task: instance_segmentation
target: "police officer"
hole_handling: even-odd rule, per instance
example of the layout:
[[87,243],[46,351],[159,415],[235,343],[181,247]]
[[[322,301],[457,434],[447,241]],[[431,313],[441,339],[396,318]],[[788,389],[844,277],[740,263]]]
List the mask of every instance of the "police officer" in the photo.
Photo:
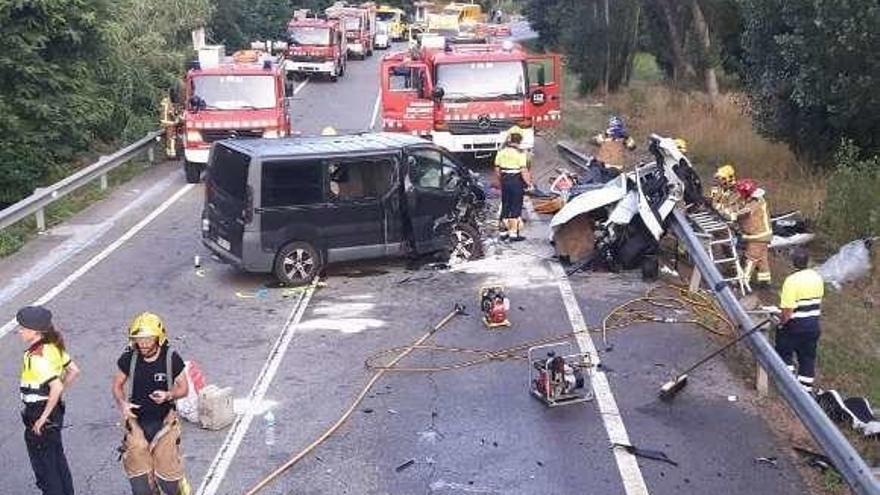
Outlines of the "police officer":
[[519,241],[525,239],[521,236],[522,222],[521,217],[525,188],[532,188],[532,179],[529,171],[527,154],[520,147],[523,138],[522,133],[512,128],[508,133],[508,137],[505,146],[496,154],[495,165],[501,188],[501,222],[502,230],[500,234],[502,240],[509,238],[515,241]]
[[821,301],[824,295],[824,283],[820,274],[815,270],[808,268],[809,259],[808,252],[800,247],[796,247],[791,256],[794,267],[799,270],[785,278],[780,296],[780,306],[782,310],[781,325],[777,331],[775,345],[776,351],[794,374],[795,369],[793,357],[797,358],[797,379],[807,392],[812,393],[815,377],[815,367],[816,353],[820,332]]
[[25,425],[25,442],[38,487],[44,495],[74,495],[74,487],[63,447],[61,430],[63,426],[65,407],[62,397],[63,391],[70,386],[80,373],[79,369],[66,351],[63,337],[53,325],[51,311],[41,306],[27,306],[18,311],[16,318],[19,325],[18,334],[29,347],[24,354],[21,372],[20,387],[22,406],[22,418]]
[[178,354],[170,349],[163,322],[156,314],[145,312],[134,317],[129,329],[129,347],[117,361],[118,370],[113,379],[113,394],[124,421],[126,432],[123,444],[122,462],[134,495],[155,495],[155,484],[167,495],[186,495],[191,491],[185,476],[179,444],[181,431],[173,400],[185,397],[188,392],[188,384],[184,372],[184,362]]

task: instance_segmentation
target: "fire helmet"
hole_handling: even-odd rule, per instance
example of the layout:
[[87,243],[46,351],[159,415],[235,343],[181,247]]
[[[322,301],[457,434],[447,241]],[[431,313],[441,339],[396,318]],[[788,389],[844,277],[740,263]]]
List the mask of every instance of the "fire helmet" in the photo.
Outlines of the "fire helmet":
[[744,178],[736,182],[736,191],[741,197],[746,199],[751,197],[758,189],[757,182],[752,179],[748,178]]
[[681,138],[675,138],[674,141],[678,149],[681,153],[686,154],[687,152],[687,142],[685,139]]
[[735,170],[732,164],[727,163],[718,168],[715,174],[715,178],[720,182],[726,185],[733,185],[736,181],[736,177]]
[[152,337],[157,338],[160,346],[167,342],[167,334],[163,322],[159,316],[150,312],[144,312],[137,315],[130,324],[129,333],[129,339]]

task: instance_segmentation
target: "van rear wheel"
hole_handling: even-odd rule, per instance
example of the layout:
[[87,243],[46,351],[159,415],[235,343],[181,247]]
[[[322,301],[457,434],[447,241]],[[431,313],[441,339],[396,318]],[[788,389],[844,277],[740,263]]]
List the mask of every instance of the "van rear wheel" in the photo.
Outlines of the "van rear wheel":
[[201,174],[203,170],[204,165],[199,163],[191,162],[187,160],[184,160],[184,170],[187,183],[195,184],[200,182],[201,178]]
[[301,286],[310,283],[321,271],[323,267],[323,261],[319,252],[310,244],[305,242],[295,241],[284,246],[278,253],[274,266],[273,272],[276,278],[283,283],[292,286]]

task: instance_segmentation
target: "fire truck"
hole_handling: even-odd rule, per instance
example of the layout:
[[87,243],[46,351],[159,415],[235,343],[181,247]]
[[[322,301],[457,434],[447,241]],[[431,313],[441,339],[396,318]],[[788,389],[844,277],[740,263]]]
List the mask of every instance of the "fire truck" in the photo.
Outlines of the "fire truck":
[[561,123],[561,108],[562,80],[560,58],[557,54],[531,55],[510,41],[501,43],[424,45],[417,50],[388,54],[381,63],[381,105],[384,130],[421,135],[452,152],[484,157],[489,156],[503,146],[508,130],[515,125],[524,130],[523,148],[533,148],[535,129],[555,127]]
[[350,6],[341,2],[338,2],[325,10],[326,18],[339,20],[345,33],[349,54],[363,60],[373,54],[375,39],[376,9],[375,4],[371,2],[365,3],[358,6]]
[[309,74],[326,74],[332,82],[336,82],[340,76],[344,75],[348,56],[346,37],[343,33],[339,21],[335,20],[301,17],[295,17],[288,23],[287,34],[288,47],[285,56],[285,68],[289,80]]
[[[206,165],[212,142],[232,138],[274,138],[290,135],[291,124],[285,92],[285,74],[277,59],[261,51],[247,50],[237,52],[231,57],[226,57],[224,46],[209,46],[200,49],[198,58],[186,73],[184,86],[173,99],[181,106],[180,112],[170,107],[162,119],[166,129],[166,137],[181,141],[183,150],[183,166],[187,182],[197,184]],[[175,146],[167,144],[166,149],[169,154],[178,155]]]

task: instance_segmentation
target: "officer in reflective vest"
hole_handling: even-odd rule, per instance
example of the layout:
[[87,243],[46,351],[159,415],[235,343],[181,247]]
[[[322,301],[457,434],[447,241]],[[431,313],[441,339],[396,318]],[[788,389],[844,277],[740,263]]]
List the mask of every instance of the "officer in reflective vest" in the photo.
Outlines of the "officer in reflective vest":
[[745,247],[746,265],[743,276],[747,282],[751,279],[753,273],[757,272],[757,286],[767,288],[772,280],[769,262],[769,245],[772,238],[772,232],[764,190],[758,187],[756,182],[751,179],[742,179],[735,184],[737,192],[744,203],[738,210],[732,213],[730,218],[739,222]]
[[53,325],[51,311],[41,306],[29,306],[21,309],[16,316],[19,326],[18,333],[28,347],[23,357],[20,384],[22,407],[22,417],[25,427],[25,442],[38,487],[44,495],[74,495],[74,487],[63,447],[61,430],[63,426],[65,407],[62,397],[63,391],[70,386],[80,373],[79,369],[67,353],[63,338]]
[[[809,256],[805,249],[797,246],[791,256],[793,264],[798,271],[788,276],[783,283],[779,305],[782,310],[781,325],[777,332],[775,346],[777,352],[792,372],[797,372],[797,379],[807,392],[812,393],[815,377],[815,365],[817,345],[820,335],[821,302],[824,294],[824,283],[820,274],[815,270],[808,268]],[[797,358],[797,371],[794,364],[793,357]]]
[[521,234],[522,226],[521,217],[525,188],[532,188],[532,181],[528,166],[527,154],[519,148],[522,141],[522,134],[511,128],[505,147],[498,151],[495,160],[495,165],[501,189],[501,240],[509,239],[516,241],[524,240]]

